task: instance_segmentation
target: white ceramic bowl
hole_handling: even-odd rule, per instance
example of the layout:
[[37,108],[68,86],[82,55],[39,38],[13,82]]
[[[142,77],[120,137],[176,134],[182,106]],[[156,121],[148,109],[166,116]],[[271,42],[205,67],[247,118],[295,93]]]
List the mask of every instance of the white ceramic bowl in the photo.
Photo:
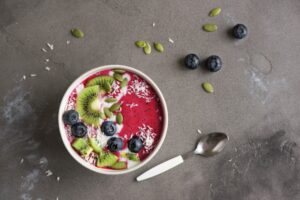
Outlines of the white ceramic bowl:
[[[104,66],[101,66],[93,69],[85,73],[76,79],[69,87],[65,93],[62,99],[59,110],[58,117],[58,121],[60,133],[64,144],[67,150],[74,159],[83,166],[92,171],[103,174],[112,175],[116,175],[128,173],[132,171],[136,170],[140,168],[150,161],[157,153],[162,145],[164,140],[167,133],[168,123],[168,115],[167,106],[164,98],[160,90],[156,84],[147,75],[140,71],[136,69],[127,66],[119,65],[108,65]],[[88,77],[97,72],[108,69],[112,69],[114,68],[123,69],[129,71],[134,72],[145,80],[153,87],[160,99],[163,111],[164,118],[163,123],[163,127],[160,139],[155,148],[152,152],[147,158],[137,165],[131,168],[126,169],[122,170],[113,170],[98,168],[92,165],[80,157],[71,146],[70,142],[68,141],[67,136],[62,118],[66,104],[71,93],[75,88],[77,86],[84,80]]]

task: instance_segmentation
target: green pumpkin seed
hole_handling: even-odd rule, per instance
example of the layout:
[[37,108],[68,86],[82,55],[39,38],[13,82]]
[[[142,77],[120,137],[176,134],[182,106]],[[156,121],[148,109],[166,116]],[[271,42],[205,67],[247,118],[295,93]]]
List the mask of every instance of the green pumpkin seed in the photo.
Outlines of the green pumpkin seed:
[[146,46],[146,42],[141,40],[140,41],[136,41],[135,44],[136,46],[140,48],[144,48]]
[[151,54],[151,45],[147,42],[146,41],[146,45],[143,49],[145,54],[147,55]]
[[113,78],[114,76],[114,79],[119,81],[122,82],[123,80],[123,79],[122,75],[118,73],[114,73]]
[[202,86],[205,92],[206,91],[208,93],[213,93],[214,92],[214,88],[213,88],[212,84],[208,83],[209,82],[205,82],[201,84],[203,85]]
[[122,105],[118,103],[114,103],[109,109],[109,111],[113,112],[119,110],[121,106]]
[[123,122],[123,115],[120,113],[118,113],[116,117],[116,121],[118,124],[122,124]]
[[122,87],[120,88],[124,88],[126,85],[127,87],[128,81],[127,77],[126,79],[125,77],[121,82],[120,86]]
[[124,74],[125,72],[125,70],[121,69],[114,69],[113,71],[120,74]]
[[107,118],[110,118],[113,114],[110,110],[109,108],[104,108],[103,110],[105,115],[106,115]]
[[107,82],[103,82],[103,85],[102,86],[106,93],[107,91],[107,93],[111,92],[111,85]]
[[117,100],[118,99],[111,97],[109,97],[105,99],[105,102],[110,103],[116,102]]
[[215,7],[217,8],[212,9],[209,14],[210,17],[214,17],[219,15],[221,12],[221,8],[219,7]]
[[203,30],[209,32],[213,32],[217,30],[218,28],[216,24],[207,24],[203,25]]
[[74,37],[79,38],[83,38],[84,37],[84,33],[79,29],[77,28],[73,28],[75,29],[71,29],[71,33]]
[[106,117],[104,113],[103,112],[99,112],[99,115],[101,119],[106,119]]
[[164,48],[162,44],[160,43],[154,43],[154,45],[155,49],[159,52],[163,52],[164,50]]

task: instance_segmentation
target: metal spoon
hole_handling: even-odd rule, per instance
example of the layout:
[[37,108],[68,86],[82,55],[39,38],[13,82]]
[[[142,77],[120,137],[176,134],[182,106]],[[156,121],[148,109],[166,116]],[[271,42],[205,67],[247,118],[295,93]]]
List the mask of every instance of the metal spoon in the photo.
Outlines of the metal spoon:
[[182,155],[177,156],[162,163],[150,169],[142,174],[135,179],[138,181],[142,181],[151,178],[160,174],[166,171],[175,167],[184,162],[184,160],[192,155],[200,155],[205,157],[209,157],[213,156],[217,154],[224,149],[225,145],[229,139],[227,135],[224,133],[216,132],[214,133],[210,133],[205,135],[200,138],[196,147],[195,150],[187,153],[182,156]]

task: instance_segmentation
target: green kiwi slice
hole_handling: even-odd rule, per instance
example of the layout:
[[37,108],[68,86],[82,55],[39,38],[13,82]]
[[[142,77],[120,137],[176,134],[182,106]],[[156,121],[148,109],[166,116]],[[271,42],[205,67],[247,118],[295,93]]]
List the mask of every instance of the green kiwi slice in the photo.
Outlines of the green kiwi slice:
[[105,75],[101,76],[94,78],[89,81],[88,80],[87,87],[98,85],[99,85],[101,89],[102,89],[106,92],[111,92],[111,86],[114,80],[114,78],[110,76]]
[[96,140],[95,138],[88,138],[88,142],[89,144],[96,153],[102,153],[103,151],[99,144]]
[[99,102],[99,98],[100,88],[97,84],[96,86],[93,86],[85,88],[80,92],[77,98],[76,105],[76,109],[82,119],[86,124],[93,125],[97,127],[98,127],[102,116],[100,111]]
[[136,162],[140,161],[139,156],[138,158],[138,154],[134,153],[126,153],[126,157],[130,160],[134,161],[138,161]]
[[102,152],[104,153],[100,153],[97,161],[97,167],[110,167],[117,162],[118,158],[115,154],[108,152]]
[[72,147],[79,152],[81,153],[79,154],[86,156],[90,154],[93,150],[88,144],[87,141],[82,138],[76,138],[72,144]]
[[127,162],[123,161],[119,161],[117,162],[110,167],[113,169],[126,169],[127,167]]

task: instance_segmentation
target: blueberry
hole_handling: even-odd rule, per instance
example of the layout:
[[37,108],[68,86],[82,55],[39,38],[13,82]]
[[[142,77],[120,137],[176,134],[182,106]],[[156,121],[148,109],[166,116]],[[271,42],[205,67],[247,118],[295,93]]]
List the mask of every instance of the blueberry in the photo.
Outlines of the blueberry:
[[187,68],[191,69],[195,69],[199,66],[200,62],[200,60],[197,55],[193,54],[189,54],[185,57],[184,62]]
[[238,24],[234,26],[233,29],[233,36],[238,39],[242,39],[246,37],[248,32],[247,27],[244,25],[242,24]]
[[117,128],[115,124],[113,123],[115,122],[110,121],[106,121],[102,123],[101,128],[102,132],[107,136],[111,136],[115,134],[117,130]]
[[115,152],[121,150],[123,146],[123,140],[121,138],[113,137],[109,139],[107,143],[108,148],[111,152]]
[[213,56],[209,56],[206,61],[206,66],[208,70],[212,72],[216,72],[220,70],[222,67],[222,61],[220,57],[216,55],[211,55]]
[[72,135],[78,138],[80,138],[84,137],[87,133],[87,128],[84,123],[80,122],[76,123],[71,126],[71,131]]
[[138,153],[141,149],[143,147],[143,143],[141,139],[137,136],[133,136],[128,142],[128,147],[131,152]]
[[64,123],[69,124],[67,125],[72,125],[78,122],[79,118],[79,116],[78,112],[77,112],[74,110],[68,110],[70,111],[66,111],[63,115],[63,119]]

